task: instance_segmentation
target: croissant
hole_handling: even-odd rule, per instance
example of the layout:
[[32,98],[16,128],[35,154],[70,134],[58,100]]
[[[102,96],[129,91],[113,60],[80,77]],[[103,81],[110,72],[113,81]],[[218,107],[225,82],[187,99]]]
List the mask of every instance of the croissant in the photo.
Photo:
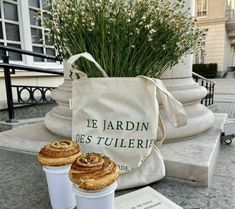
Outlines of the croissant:
[[38,160],[42,165],[49,166],[60,166],[70,164],[72,164],[75,159],[81,154],[79,145],[75,142],[71,140],[59,140],[57,141],[56,141],[43,147],[38,154]]
[[117,165],[109,158],[105,156],[98,153],[87,153],[80,155],[73,163],[70,169],[69,176],[71,181],[78,185],[80,189],[89,190],[97,190],[102,189],[110,185],[115,181],[116,181],[119,175],[119,169]]

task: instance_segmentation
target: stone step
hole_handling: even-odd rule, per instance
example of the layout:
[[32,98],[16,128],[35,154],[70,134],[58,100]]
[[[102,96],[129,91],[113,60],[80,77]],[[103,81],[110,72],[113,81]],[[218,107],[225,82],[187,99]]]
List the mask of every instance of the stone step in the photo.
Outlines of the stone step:
[[162,153],[166,167],[166,173],[167,177],[172,178],[183,181],[194,183],[199,185],[208,186],[211,184],[212,176],[213,178],[214,169],[217,159],[220,146],[220,138],[227,115],[222,113],[215,113],[215,121],[212,127],[207,131],[196,137],[179,142],[175,143],[164,144],[160,150]]
[[[15,104],[14,108],[15,118],[18,120],[24,119],[37,118],[44,117],[46,113],[52,109],[55,105],[55,103],[51,103],[49,104],[42,104],[24,105],[16,106]],[[4,107],[3,104],[0,104],[0,121],[4,121],[8,120],[8,111],[5,105]]]
[[[216,119],[212,128],[199,136],[184,141],[165,144],[160,148],[165,162],[167,177],[188,182],[195,182],[198,184],[206,186],[210,184],[212,178],[220,144],[220,136],[223,125],[226,118],[226,114],[215,114]],[[46,129],[43,122],[27,125],[0,133],[0,147],[7,149],[33,153],[36,154],[44,145],[56,140],[64,138],[56,135],[55,135]]]
[[37,122],[42,122],[44,121],[44,117],[40,117],[38,118],[34,118],[26,119],[16,120],[16,122],[11,123],[4,121],[0,121],[0,132],[6,131],[9,130],[20,127],[30,124],[39,123]]

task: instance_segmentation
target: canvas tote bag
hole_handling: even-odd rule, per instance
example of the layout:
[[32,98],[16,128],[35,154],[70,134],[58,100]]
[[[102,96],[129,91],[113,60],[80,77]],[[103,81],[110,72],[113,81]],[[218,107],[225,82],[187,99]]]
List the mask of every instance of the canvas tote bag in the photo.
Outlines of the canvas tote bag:
[[[159,115],[159,105],[156,97],[157,91],[160,95],[164,108],[174,126],[182,126],[187,123],[186,114],[181,103],[176,100],[166,89],[161,81],[143,76],[135,77],[108,77],[105,72],[89,53],[82,53],[73,56],[67,61],[71,72],[76,72],[81,79],[73,80],[72,95],[72,139],[78,142],[82,152],[97,152],[108,156],[116,162],[120,168],[121,174],[118,181],[118,189],[124,189],[144,185],[162,179],[165,175],[165,166],[160,152],[158,148],[163,142],[165,135],[165,130]],[[95,78],[88,78],[85,73],[74,69],[72,66],[74,62],[82,57],[94,63],[101,73],[103,77]],[[158,126],[161,131],[158,138]]]

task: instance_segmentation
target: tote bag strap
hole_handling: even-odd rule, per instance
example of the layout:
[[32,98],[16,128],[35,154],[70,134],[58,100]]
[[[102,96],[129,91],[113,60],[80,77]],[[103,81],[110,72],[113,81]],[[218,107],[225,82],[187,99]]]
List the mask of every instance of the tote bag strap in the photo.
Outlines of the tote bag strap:
[[86,73],[83,72],[74,68],[73,69],[73,64],[78,60],[81,58],[84,58],[93,63],[101,73],[102,73],[103,77],[108,77],[108,76],[104,70],[95,60],[92,56],[92,55],[86,52],[78,54],[77,54],[70,57],[67,61],[70,72],[75,73],[77,73],[80,79],[86,78],[88,77]]
[[[162,82],[161,80],[147,77],[145,76],[138,76],[145,79],[153,83],[157,88],[159,94],[162,101],[163,106],[170,121],[174,127],[179,127],[183,126],[187,124],[187,115],[184,109],[182,104],[174,98],[172,94],[167,90],[165,86]],[[166,132],[164,124],[160,115],[159,116],[159,121],[158,126],[160,129],[162,134],[161,138],[155,141],[155,144],[156,146],[160,146],[163,142],[166,136]]]
[[162,136],[161,136],[160,140],[159,137],[156,141],[155,139],[154,145],[158,146],[157,147],[161,146],[166,136],[166,130],[162,119],[159,113],[159,119],[158,126],[161,131]]
[[168,91],[162,81],[158,79],[151,78],[144,76],[138,76],[150,81],[150,82],[154,83],[157,88],[162,101],[163,106],[165,110],[170,121],[174,127],[179,127],[183,126],[187,124],[187,115],[184,109],[182,104],[174,98],[172,94]]

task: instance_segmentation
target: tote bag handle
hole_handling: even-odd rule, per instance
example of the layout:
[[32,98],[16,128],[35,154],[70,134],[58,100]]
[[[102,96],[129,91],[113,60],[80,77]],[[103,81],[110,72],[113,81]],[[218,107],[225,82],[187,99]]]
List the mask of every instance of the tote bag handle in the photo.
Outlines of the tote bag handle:
[[161,131],[162,136],[161,137],[160,139],[155,140],[154,145],[157,145],[155,146],[160,147],[162,144],[166,136],[166,130],[162,119],[159,113],[159,117],[158,126]]
[[70,57],[67,61],[69,68],[70,72],[75,73],[77,73],[80,79],[86,78],[88,77],[87,74],[79,70],[74,69],[72,66],[76,61],[83,57],[84,58],[93,63],[101,73],[102,73],[103,77],[108,77],[108,76],[104,70],[95,60],[92,56],[92,55],[86,52],[78,54],[77,54]]
[[[160,97],[161,97],[163,106],[166,113],[171,123],[174,127],[179,127],[183,126],[187,124],[187,115],[184,109],[182,104],[174,98],[172,94],[167,90],[161,80],[147,77],[145,76],[138,76],[145,79],[153,83],[157,87]],[[163,142],[166,136],[166,132],[164,124],[160,114],[159,115],[159,121],[158,126],[161,131],[162,135],[161,138],[155,141],[155,145],[159,147]]]
[[166,89],[162,81],[158,79],[151,78],[144,76],[138,76],[150,81],[150,82],[154,83],[158,90],[160,97],[161,97],[163,106],[167,114],[170,121],[174,127],[179,127],[183,126],[187,124],[187,115],[184,109],[182,104],[174,98],[172,94]]

